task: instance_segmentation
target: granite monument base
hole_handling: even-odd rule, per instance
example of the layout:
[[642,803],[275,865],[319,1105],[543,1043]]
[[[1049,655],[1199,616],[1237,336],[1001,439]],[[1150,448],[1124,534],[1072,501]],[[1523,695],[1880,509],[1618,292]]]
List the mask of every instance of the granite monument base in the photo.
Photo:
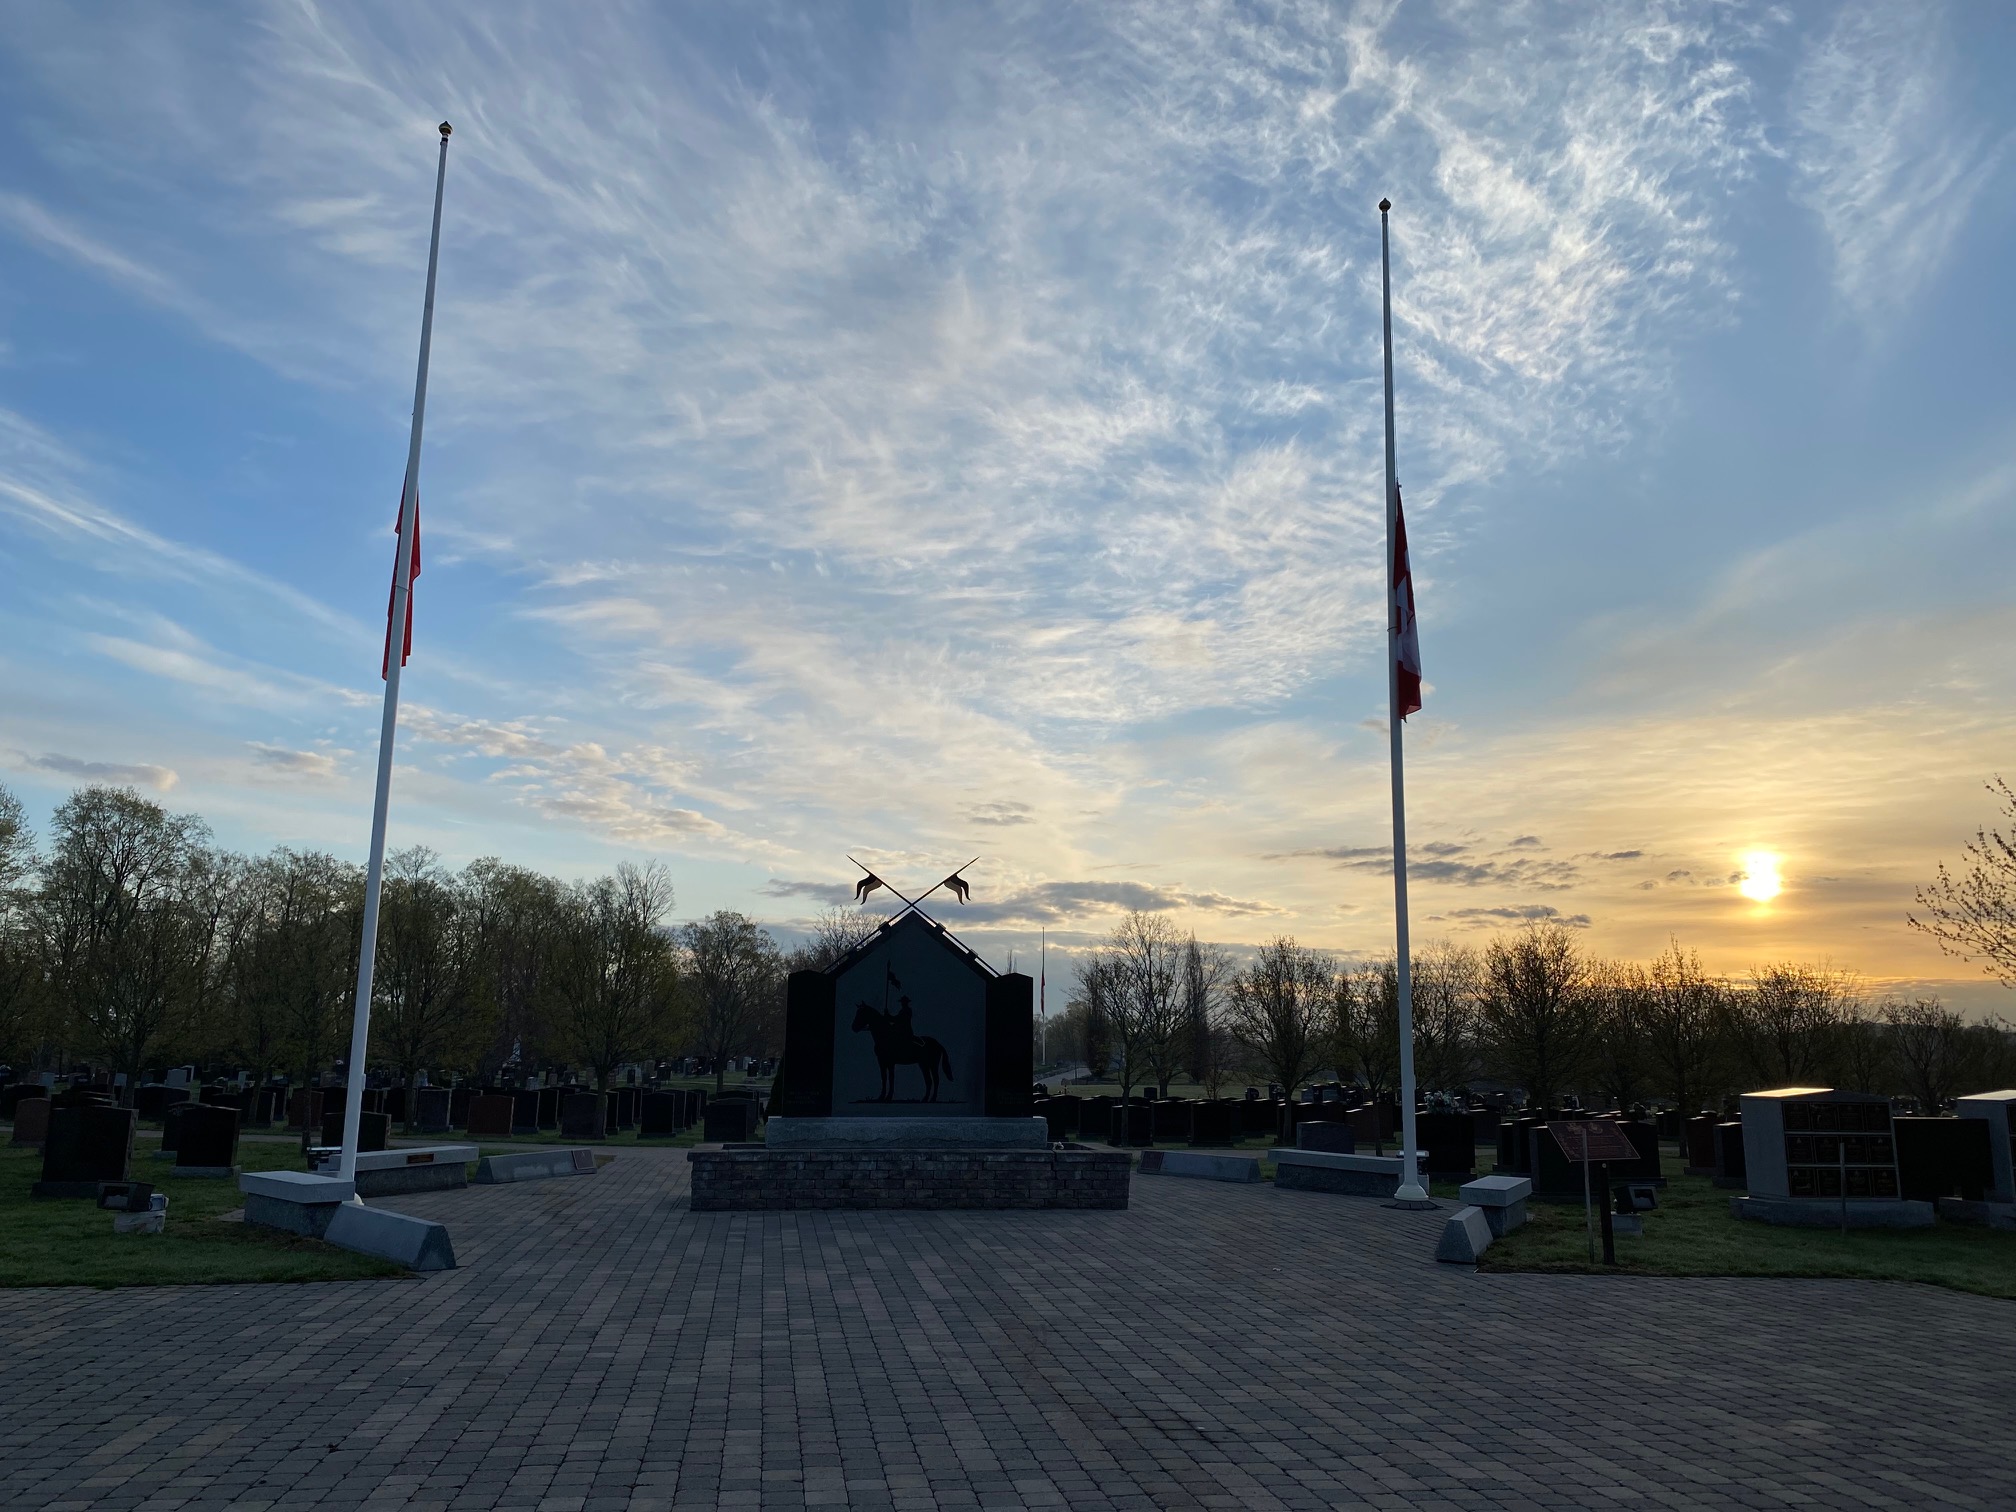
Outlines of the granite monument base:
[[[1732,1213],[1737,1218],[1785,1226],[1838,1229],[1843,1221],[1843,1205],[1839,1199],[1810,1199],[1749,1196],[1729,1199]],[[1850,1198],[1845,1205],[1848,1228],[1920,1228],[1934,1225],[1934,1204],[1926,1201]]]
[[[1047,1139],[1039,1149],[866,1147],[782,1148],[751,1145],[691,1151],[693,1211],[820,1209],[1125,1209],[1133,1161],[1125,1152],[1049,1145]],[[1044,1119],[1029,1120],[1041,1130]]]
[[1302,1190],[1392,1198],[1398,1190],[1401,1163],[1399,1157],[1383,1157],[1312,1150],[1277,1148],[1268,1152],[1276,1163],[1276,1187],[1280,1190]]

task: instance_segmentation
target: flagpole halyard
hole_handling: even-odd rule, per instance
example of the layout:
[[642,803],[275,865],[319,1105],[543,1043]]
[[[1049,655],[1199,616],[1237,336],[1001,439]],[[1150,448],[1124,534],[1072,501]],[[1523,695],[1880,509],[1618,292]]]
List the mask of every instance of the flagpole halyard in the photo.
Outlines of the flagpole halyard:
[[[440,143],[409,450],[401,496],[397,550],[387,628],[384,697],[350,1055],[347,1071],[340,1177],[354,1183],[359,1142],[393,756],[410,587],[417,508],[417,491],[436,288],[446,157],[452,127],[445,121],[439,125]],[[392,654],[395,633],[399,639],[399,655]]]
[[1400,663],[1402,624],[1399,499],[1395,434],[1388,218],[1392,203],[1383,197],[1379,204],[1381,228],[1382,312],[1386,505],[1386,585],[1388,628],[1389,732],[1393,835],[1393,871],[1396,918],[1396,989],[1401,1080],[1402,1166],[1394,1203],[1403,1206],[1433,1206],[1420,1179],[1416,1127],[1409,918],[1408,913]]

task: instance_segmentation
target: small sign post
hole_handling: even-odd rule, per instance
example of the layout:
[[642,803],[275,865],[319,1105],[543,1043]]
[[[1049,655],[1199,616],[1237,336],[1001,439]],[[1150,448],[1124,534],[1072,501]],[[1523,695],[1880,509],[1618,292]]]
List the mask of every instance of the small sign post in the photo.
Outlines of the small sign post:
[[[1592,1192],[1599,1184],[1605,1194],[1600,1223],[1604,1264],[1615,1265],[1614,1229],[1611,1220],[1608,1166],[1611,1161],[1631,1161],[1637,1159],[1637,1151],[1621,1127],[1607,1118],[1551,1122],[1546,1128],[1566,1159],[1583,1165],[1585,1184],[1585,1230],[1588,1235],[1590,1261],[1595,1263],[1597,1224]],[[1601,1167],[1600,1178],[1594,1173],[1597,1166]]]

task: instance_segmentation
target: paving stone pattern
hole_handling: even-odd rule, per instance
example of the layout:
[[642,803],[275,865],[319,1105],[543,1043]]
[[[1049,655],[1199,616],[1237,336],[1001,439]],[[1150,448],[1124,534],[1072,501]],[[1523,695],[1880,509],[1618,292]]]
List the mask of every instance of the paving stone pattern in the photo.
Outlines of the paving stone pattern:
[[1067,1150],[994,1151],[854,1150],[770,1150],[758,1147],[692,1151],[689,1155],[690,1202],[696,1212],[763,1209],[944,1209],[1125,1208],[1131,1159],[1124,1151],[1075,1147]]
[[1927,1288],[1857,1283],[1490,1276],[1430,1261],[1445,1212],[1399,1213],[1368,1199],[1201,1182],[1139,1179],[1128,1211],[691,1213],[683,1151],[627,1151],[595,1177],[405,1196],[387,1206],[450,1223],[462,1269],[406,1280],[333,1284],[0,1292],[0,1502],[10,1509],[223,1507],[632,1508],[1519,1508],[2016,1507],[2016,1306]]

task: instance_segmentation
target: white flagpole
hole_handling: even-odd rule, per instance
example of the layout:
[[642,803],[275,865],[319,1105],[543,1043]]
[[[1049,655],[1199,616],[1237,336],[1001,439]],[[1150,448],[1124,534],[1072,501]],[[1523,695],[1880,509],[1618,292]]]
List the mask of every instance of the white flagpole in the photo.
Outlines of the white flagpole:
[[441,137],[408,459],[401,496],[397,556],[388,618],[384,700],[350,1055],[346,1078],[346,1098],[340,1176],[354,1183],[359,1141],[391,778],[411,571],[411,544],[417,493],[435,293],[446,157],[451,127],[444,121],[438,128]]
[[1395,1202],[1400,1205],[1431,1204],[1419,1176],[1415,1104],[1416,1094],[1412,1038],[1411,967],[1407,890],[1402,725],[1398,672],[1402,613],[1397,591],[1398,497],[1395,437],[1388,222],[1390,200],[1380,200],[1382,247],[1382,325],[1384,358],[1386,498],[1386,567],[1389,627],[1388,646],[1390,760],[1393,826],[1393,869],[1396,916],[1396,973],[1401,1084],[1402,1166]]

